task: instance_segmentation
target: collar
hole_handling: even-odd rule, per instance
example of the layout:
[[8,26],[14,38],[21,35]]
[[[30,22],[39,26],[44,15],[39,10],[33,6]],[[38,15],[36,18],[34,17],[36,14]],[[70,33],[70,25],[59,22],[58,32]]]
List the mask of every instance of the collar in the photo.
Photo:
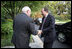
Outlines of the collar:
[[48,15],[47,13],[46,18]]

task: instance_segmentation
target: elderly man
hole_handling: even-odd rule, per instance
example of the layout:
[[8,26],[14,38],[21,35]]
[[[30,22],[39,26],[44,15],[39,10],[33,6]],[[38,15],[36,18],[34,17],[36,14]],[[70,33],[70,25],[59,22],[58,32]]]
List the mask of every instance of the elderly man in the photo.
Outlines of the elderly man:
[[27,6],[25,6],[24,8],[23,6],[22,13],[17,15],[14,19],[13,26],[13,33],[14,31],[12,38],[12,42],[15,46],[15,48],[29,48],[29,42],[31,33],[32,34],[36,35],[37,34],[37,30],[36,32],[33,21],[30,17],[31,13],[31,9]]
[[43,16],[42,23],[42,24],[39,29],[42,30],[39,32],[43,33],[41,35],[41,37],[44,37],[44,46],[42,47],[47,48],[52,48],[53,42],[55,39],[55,33],[56,35],[55,30],[55,20],[53,16],[48,13],[48,8],[46,7],[44,7],[41,12]]

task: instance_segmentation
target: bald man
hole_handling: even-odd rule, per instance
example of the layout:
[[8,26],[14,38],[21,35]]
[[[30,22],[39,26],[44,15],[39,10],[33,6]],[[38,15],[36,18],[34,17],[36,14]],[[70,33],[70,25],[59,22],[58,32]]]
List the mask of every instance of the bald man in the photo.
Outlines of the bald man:
[[13,31],[12,42],[15,46],[15,48],[29,48],[29,44],[30,36],[31,34],[36,35],[37,33],[37,31],[35,30],[33,21],[30,17],[31,13],[31,9],[27,6],[26,6],[22,8],[22,13],[17,15],[14,19],[13,26]]

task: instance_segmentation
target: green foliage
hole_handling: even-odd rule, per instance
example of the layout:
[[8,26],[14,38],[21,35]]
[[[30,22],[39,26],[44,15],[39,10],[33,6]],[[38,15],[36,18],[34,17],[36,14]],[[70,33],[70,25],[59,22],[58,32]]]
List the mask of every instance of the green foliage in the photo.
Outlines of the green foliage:
[[[51,13],[51,14],[55,15],[53,14],[58,14],[59,12],[59,15],[64,12],[68,12],[68,15],[67,16],[61,15],[64,17],[68,18],[68,20],[71,16],[71,1],[1,1],[1,12],[2,10],[1,15],[3,17],[0,19],[5,20],[3,18],[12,18],[13,20],[14,16],[15,16],[19,13],[21,13],[21,9],[25,6],[29,6],[30,7],[32,11],[32,15],[35,15],[36,12],[39,12],[40,13],[42,8],[45,6],[48,6],[48,8]],[[32,18],[36,18],[34,17],[32,16]]]
[[4,34],[5,33],[6,34],[13,33],[13,21],[8,21],[8,19],[5,23],[1,24],[1,33]]
[[31,34],[30,38],[30,42],[33,42],[33,39]]
[[1,38],[1,47],[6,46],[13,46],[13,43],[11,43],[12,35],[12,33],[11,33],[7,35],[2,35]]
[[66,21],[64,20],[70,20],[71,18],[71,1],[51,1],[53,2],[49,3],[49,9],[51,12],[53,16],[54,14],[55,18],[56,19],[57,19],[61,21],[62,20]]
[[13,31],[13,20],[11,19],[6,19],[6,22],[1,24],[1,46],[8,46],[13,45],[11,42]]
[[61,20],[61,17],[58,15],[54,15],[56,19]]

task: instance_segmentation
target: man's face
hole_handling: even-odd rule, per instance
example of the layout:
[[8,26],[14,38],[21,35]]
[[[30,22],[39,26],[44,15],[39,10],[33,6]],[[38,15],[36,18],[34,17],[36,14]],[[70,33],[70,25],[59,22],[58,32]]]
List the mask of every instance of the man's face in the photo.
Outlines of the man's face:
[[27,10],[29,11],[27,12],[29,17],[31,14],[31,10]]
[[29,10],[29,17],[31,14],[31,10]]
[[45,12],[43,8],[41,11],[41,13],[44,17],[45,16]]

